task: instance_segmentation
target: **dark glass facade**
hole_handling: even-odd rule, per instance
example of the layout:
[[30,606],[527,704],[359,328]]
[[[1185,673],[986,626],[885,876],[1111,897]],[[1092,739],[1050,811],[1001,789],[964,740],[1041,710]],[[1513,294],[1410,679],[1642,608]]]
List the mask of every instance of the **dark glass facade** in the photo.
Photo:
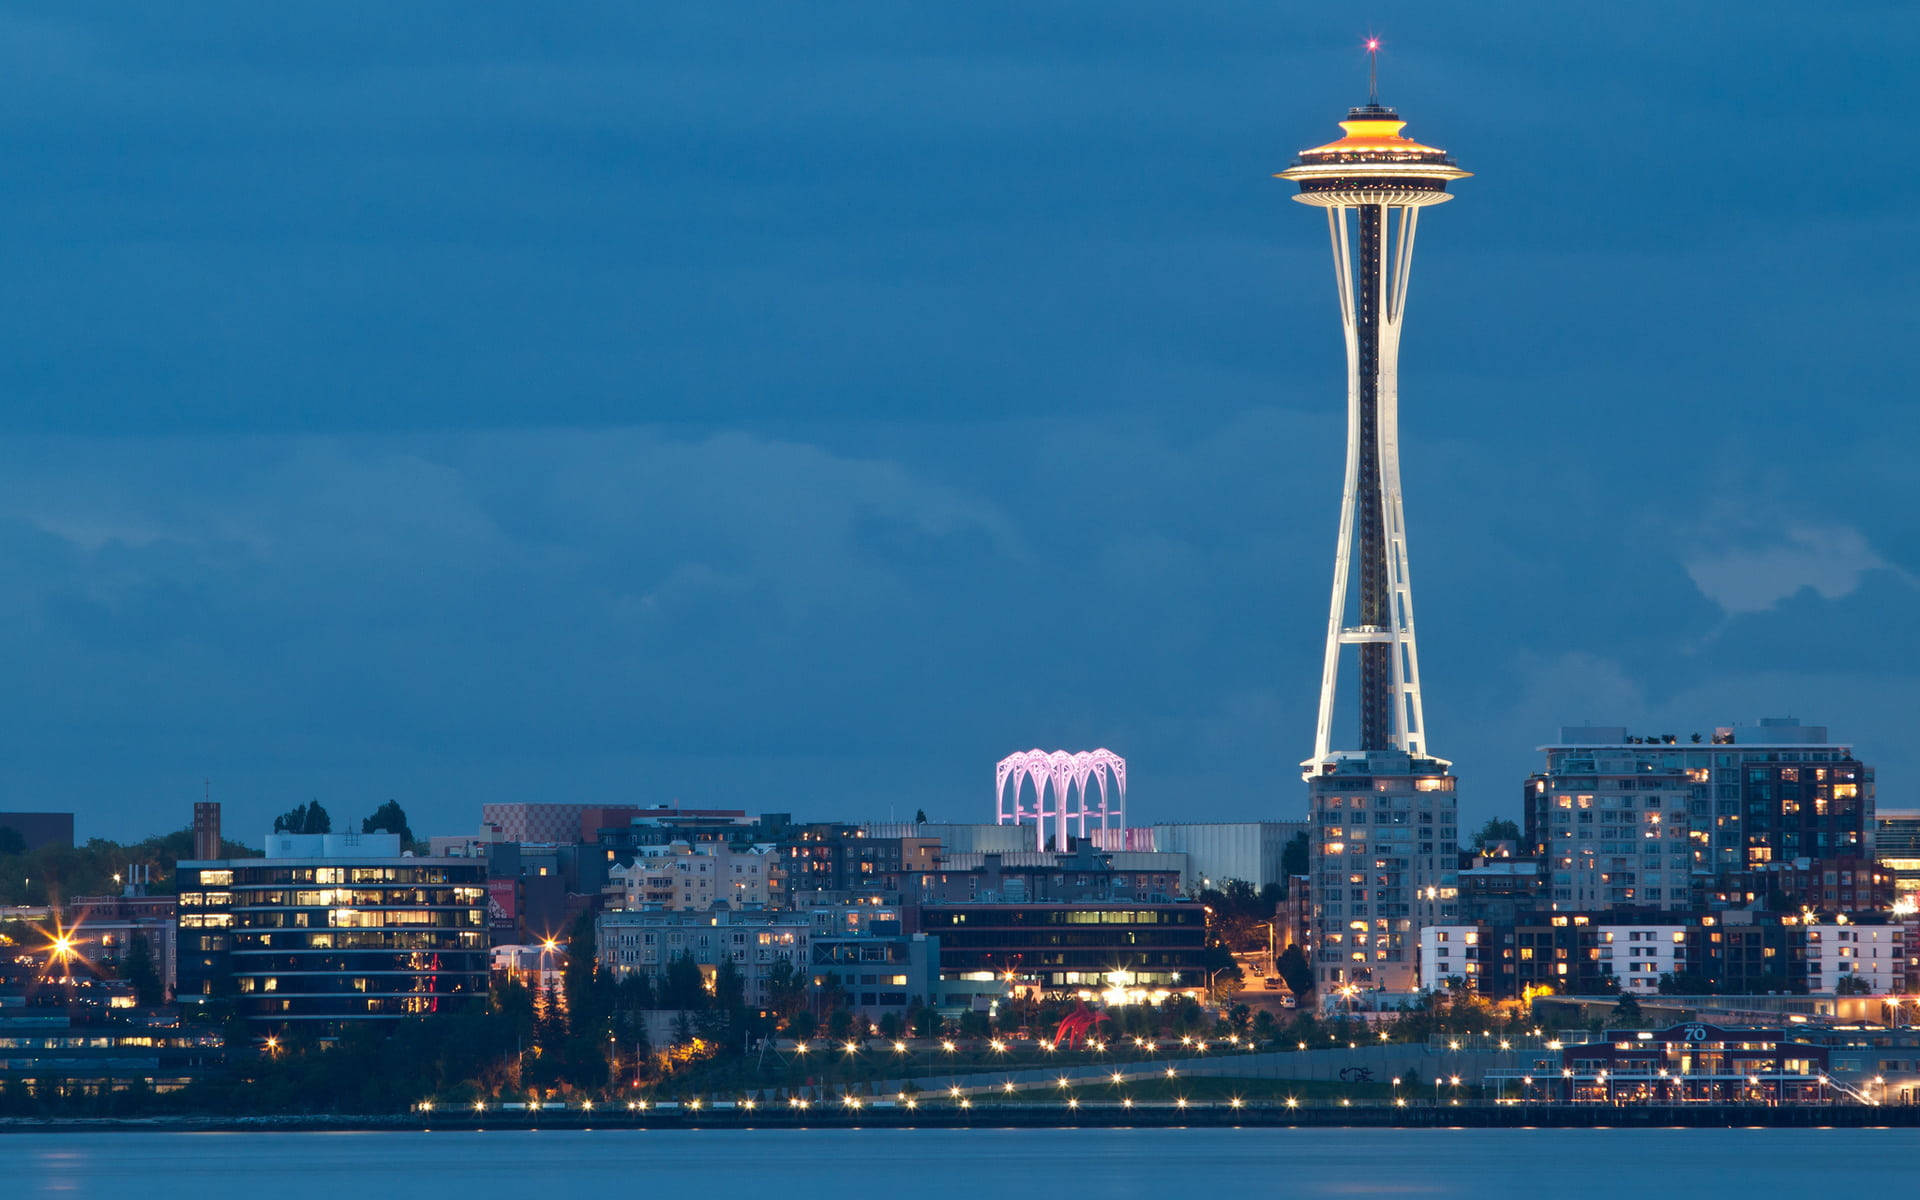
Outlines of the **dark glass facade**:
[[1132,986],[1183,989],[1204,986],[1205,912],[1199,903],[1189,903],[1096,905],[1088,904],[961,904],[920,907],[919,928],[939,939],[941,976],[951,979],[979,973],[1007,974],[1037,981],[1044,988],[1107,987],[1114,972],[1125,972]]
[[483,859],[267,859],[179,863],[179,998],[187,1003],[229,998],[246,1019],[268,1025],[400,1018],[439,1013],[466,1003],[484,1003],[488,987],[489,955]]

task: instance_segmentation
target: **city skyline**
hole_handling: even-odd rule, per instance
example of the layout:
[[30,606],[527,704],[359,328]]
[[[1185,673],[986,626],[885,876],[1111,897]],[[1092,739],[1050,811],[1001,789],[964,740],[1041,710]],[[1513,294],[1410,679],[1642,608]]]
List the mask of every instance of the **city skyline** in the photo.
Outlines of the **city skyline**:
[[[258,19],[209,7],[178,42],[64,12],[10,20],[10,320],[0,323],[2,528],[13,558],[0,651],[13,665],[0,808],[76,810],[82,837],[148,833],[211,788],[237,836],[316,796],[341,818],[399,798],[420,830],[465,830],[484,800],[555,798],[986,821],[991,763],[1022,746],[1110,747],[1128,759],[1133,821],[1301,817],[1294,767],[1310,732],[1341,419],[1340,343],[1326,316],[1326,248],[1270,175],[1366,90],[1352,22],[1245,5],[1179,17],[1125,4],[1067,30],[945,15],[874,22],[769,9],[753,35],[662,16],[558,29],[462,28],[450,9],[365,31],[351,16]],[[1508,815],[1559,726],[1590,721],[1680,737],[1779,714],[1828,725],[1878,768],[1882,805],[1909,808],[1917,762],[1904,728],[1920,689],[1906,623],[1920,536],[1898,446],[1914,425],[1888,344],[1912,316],[1900,215],[1915,185],[1885,158],[1832,154],[1802,173],[1755,146],[1812,147],[1906,108],[1915,22],[1893,9],[1872,36],[1769,5],[1724,20],[1680,14],[1651,36],[1633,14],[1545,14],[1488,4],[1456,23],[1385,11],[1381,94],[1481,176],[1422,251],[1407,342],[1410,457],[1432,736],[1460,775],[1461,827]],[[1872,625],[1891,643],[1866,657],[1856,631]]]

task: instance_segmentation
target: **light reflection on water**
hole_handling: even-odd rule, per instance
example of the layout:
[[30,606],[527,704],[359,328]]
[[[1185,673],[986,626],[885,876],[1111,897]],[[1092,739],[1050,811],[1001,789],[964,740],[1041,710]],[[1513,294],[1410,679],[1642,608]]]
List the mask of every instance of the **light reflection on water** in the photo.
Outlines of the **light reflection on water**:
[[1626,1189],[1698,1200],[1751,1200],[1755,1186],[1786,1196],[1828,1187],[1841,1165],[1851,1192],[1905,1184],[1908,1154],[1920,1141],[1910,1130],[1475,1130],[1289,1129],[497,1131],[480,1133],[8,1134],[0,1137],[9,1177],[0,1193],[122,1200],[196,1200],[243,1195],[252,1200],[349,1200],[514,1197],[649,1194],[692,1200],[740,1196],[781,1200],[844,1199],[851,1192],[923,1200],[999,1200],[1011,1191],[1049,1197],[1096,1191],[1101,1200],[1158,1200],[1232,1192],[1258,1200],[1303,1197],[1494,1197],[1535,1191],[1561,1200],[1616,1199]]

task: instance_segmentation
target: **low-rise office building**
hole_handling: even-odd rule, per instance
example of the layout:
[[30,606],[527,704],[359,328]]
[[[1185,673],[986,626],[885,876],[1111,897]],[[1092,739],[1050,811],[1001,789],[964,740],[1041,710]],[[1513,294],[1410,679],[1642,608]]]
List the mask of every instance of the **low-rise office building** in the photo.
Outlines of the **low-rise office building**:
[[244,1019],[267,1026],[341,1027],[345,1023],[435,1014],[486,1001],[489,968],[484,861],[468,858],[424,858],[402,855],[395,834],[275,835],[268,837],[266,858],[178,863],[179,1000],[183,1003],[231,1001]]
[[1205,911],[1198,902],[1137,903],[989,903],[922,905],[917,910],[918,928],[938,938],[942,980],[984,982],[1002,978],[1031,983],[1043,992],[1066,993],[1084,989],[1141,992],[1197,991],[1207,986]]
[[1800,1031],[1771,1028],[1730,1028],[1696,1021],[1660,1030],[1610,1030],[1587,1041],[1569,1041],[1559,1047],[1556,1060],[1548,1067],[1500,1069],[1489,1074],[1484,1083],[1502,1096],[1603,1104],[1670,1103],[1821,1103],[1837,1099],[1829,1080],[1830,1049],[1803,1039]]
[[175,1091],[224,1064],[224,1039],[218,1030],[182,1028],[177,1021],[98,1024],[78,1024],[64,1011],[43,1009],[9,1008],[0,1011],[0,1081],[33,1094],[48,1090],[72,1094],[96,1094],[125,1090],[138,1084],[154,1092]]
[[177,905],[175,896],[129,894],[118,896],[77,896],[68,907],[67,923],[76,930],[90,961],[121,974],[134,939],[144,941],[165,994],[172,994],[177,986]]

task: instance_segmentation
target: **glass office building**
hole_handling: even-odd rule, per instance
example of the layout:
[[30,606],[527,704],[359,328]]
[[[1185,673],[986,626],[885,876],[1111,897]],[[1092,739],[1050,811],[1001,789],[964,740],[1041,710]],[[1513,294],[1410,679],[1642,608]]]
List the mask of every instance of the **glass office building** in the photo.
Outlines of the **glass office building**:
[[431,1015],[486,1000],[490,967],[485,896],[485,859],[402,856],[394,835],[273,835],[265,858],[178,863],[178,998],[184,1003],[231,1001],[246,1020],[268,1026],[316,1023],[336,1028],[347,1022]]

